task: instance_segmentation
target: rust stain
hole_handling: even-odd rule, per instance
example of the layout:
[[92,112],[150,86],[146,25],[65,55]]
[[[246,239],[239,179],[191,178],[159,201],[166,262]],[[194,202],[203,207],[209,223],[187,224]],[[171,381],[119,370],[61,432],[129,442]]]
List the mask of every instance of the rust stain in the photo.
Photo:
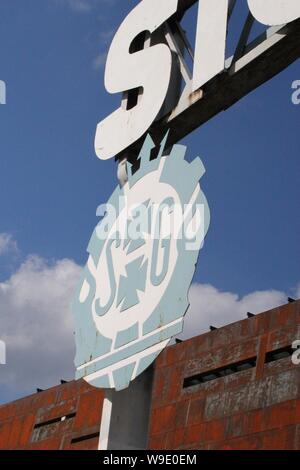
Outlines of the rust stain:
[[[294,366],[289,357],[269,363],[265,362],[266,348],[287,346],[299,334],[300,316],[300,301],[290,304],[225,327],[213,333],[207,333],[166,349],[155,363],[155,370],[149,431],[149,449],[282,449],[299,449],[300,409],[300,366]],[[0,407],[0,449],[97,449],[104,392],[89,385],[82,380],[64,384]],[[235,371],[230,375],[216,377],[206,382],[183,388],[184,378],[230,366],[253,356],[257,356],[256,366],[247,370]],[[293,323],[286,327],[282,325],[282,311],[287,318],[293,318]],[[160,313],[160,326],[163,325],[164,313]],[[90,436],[90,439],[80,441],[80,436]],[[273,341],[265,340],[272,337]]]

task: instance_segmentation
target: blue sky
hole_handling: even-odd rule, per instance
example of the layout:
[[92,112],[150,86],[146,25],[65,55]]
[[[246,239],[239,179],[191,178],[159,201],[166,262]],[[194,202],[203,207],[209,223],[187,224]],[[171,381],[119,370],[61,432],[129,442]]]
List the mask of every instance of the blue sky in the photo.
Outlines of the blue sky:
[[[105,55],[114,32],[124,17],[138,1],[127,0],[0,0],[0,79],[7,83],[7,104],[0,106],[0,148],[1,160],[0,183],[0,233],[6,236],[5,249],[1,250],[0,237],[0,284],[11,287],[22,273],[26,272],[26,283],[33,273],[45,273],[53,273],[60,279],[62,266],[71,272],[72,281],[78,274],[76,269],[86,262],[86,247],[96,221],[96,207],[107,200],[116,184],[116,168],[113,161],[102,162],[96,158],[93,147],[96,124],[119,105],[119,97],[106,94],[103,82]],[[212,217],[211,227],[195,274],[195,283],[208,286],[220,293],[233,293],[237,302],[255,292],[278,292],[273,301],[281,301],[286,295],[297,296],[299,283],[299,239],[300,233],[299,210],[299,135],[300,107],[291,103],[291,83],[300,78],[299,60],[284,72],[202,127],[184,140],[190,158],[200,155],[206,167],[202,185],[210,205]],[[45,379],[37,374],[17,390],[8,386],[0,396],[4,401],[32,389]],[[0,313],[11,309],[13,315],[20,307],[4,300],[0,297]],[[184,22],[191,36],[195,23],[195,9]],[[235,16],[233,30],[237,31],[240,19]],[[56,319],[47,316],[47,322],[56,321],[62,313],[58,311]],[[4,321],[0,328],[0,337],[6,334]],[[32,301],[29,288],[26,299],[27,305]],[[223,323],[232,319],[229,312]],[[73,355],[71,345],[67,354]],[[56,377],[54,368],[51,380]],[[13,368],[11,374],[19,375]],[[36,310],[40,300],[36,298]]]

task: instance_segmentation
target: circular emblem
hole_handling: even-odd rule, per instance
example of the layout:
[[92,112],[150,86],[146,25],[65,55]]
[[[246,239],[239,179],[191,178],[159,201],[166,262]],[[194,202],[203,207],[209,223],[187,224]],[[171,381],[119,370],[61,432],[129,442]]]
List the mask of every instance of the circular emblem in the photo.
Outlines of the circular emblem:
[[122,187],[117,187],[105,207],[100,206],[97,212],[102,218],[93,233],[88,247],[89,257],[73,302],[73,310],[75,318],[77,378],[83,378],[96,387],[123,389],[150,365],[169,342],[172,337],[182,331],[184,316],[188,308],[188,292],[194,273],[198,255],[209,226],[210,216],[207,202],[198,182],[204,173],[204,166],[198,157],[190,164],[184,159],[186,151],[185,146],[175,145],[169,154],[165,156],[166,135],[155,157],[155,145],[148,134],[139,156],[139,170],[134,173],[127,162],[128,182]]

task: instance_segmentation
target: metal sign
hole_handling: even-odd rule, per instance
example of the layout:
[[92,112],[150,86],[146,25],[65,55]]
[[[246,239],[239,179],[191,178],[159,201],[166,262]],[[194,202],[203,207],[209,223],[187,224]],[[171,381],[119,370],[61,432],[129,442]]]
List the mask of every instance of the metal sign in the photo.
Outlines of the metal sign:
[[[154,139],[159,139],[170,128],[170,142],[175,143],[215,115],[233,104],[248,93],[281,71],[300,56],[300,0],[248,0],[249,11],[233,56],[226,57],[226,39],[231,17],[237,0],[200,0],[198,9],[196,38],[194,48],[190,45],[179,22],[185,13],[197,0],[142,0],[127,16],[118,30],[112,42],[108,55],[105,73],[105,87],[109,93],[123,93],[123,100],[120,108],[98,124],[95,140],[95,150],[99,158],[108,159],[117,156],[130,158],[136,155],[146,132],[150,131]],[[255,20],[271,27],[254,41],[247,43]],[[187,54],[191,56],[194,65],[191,71],[185,58]],[[118,139],[113,138],[118,128]],[[181,94],[182,82],[185,86]]]
[[[209,208],[205,197],[200,188],[199,181],[205,171],[199,157],[189,164],[184,158],[186,147],[175,145],[167,156],[164,151],[167,135],[157,150],[149,135],[145,141],[139,156],[140,168],[134,174],[128,163],[128,182],[122,187],[118,186],[105,207],[98,212],[104,216],[94,231],[88,247],[89,257],[73,305],[75,315],[77,352],[76,358],[77,378],[83,378],[95,387],[123,389],[149,366],[166,346],[172,337],[182,331],[184,316],[188,308],[188,291],[193,277],[198,255],[209,226]],[[156,158],[151,158],[156,150]]]
[[[98,157],[105,160],[114,157],[119,159],[118,175],[120,184],[113,193],[105,208],[100,207],[97,214],[103,218],[95,229],[88,247],[89,258],[73,302],[76,331],[76,378],[83,378],[96,387],[123,389],[149,366],[174,335],[182,331],[183,319],[188,307],[188,294],[199,253],[209,226],[210,216],[208,205],[199,183],[204,171],[200,158],[189,163],[184,159],[186,147],[173,144],[215,115],[273,76],[300,56],[300,0],[248,0],[249,13],[244,24],[233,57],[226,57],[227,30],[237,0],[200,0],[198,9],[196,38],[194,48],[189,43],[180,23],[185,13],[197,0],[142,0],[129,14],[116,33],[109,50],[105,73],[105,87],[111,93],[123,92],[122,106],[98,124],[95,140],[95,149]],[[249,43],[250,34],[255,20],[271,27],[265,33]],[[190,54],[194,67],[190,70],[185,59],[185,54]],[[156,148],[154,142],[161,142],[160,148]]]

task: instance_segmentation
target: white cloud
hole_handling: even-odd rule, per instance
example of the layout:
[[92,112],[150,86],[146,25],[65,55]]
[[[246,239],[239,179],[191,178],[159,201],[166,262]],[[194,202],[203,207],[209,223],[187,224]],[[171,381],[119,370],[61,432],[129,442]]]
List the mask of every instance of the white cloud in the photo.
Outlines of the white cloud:
[[1,366],[0,383],[0,388],[13,398],[20,395],[33,392],[36,387],[44,388],[55,385],[60,378],[73,378],[74,373],[73,369],[74,349],[72,317],[69,306],[81,269],[73,260],[61,260],[50,264],[35,255],[28,258],[14,274],[5,282],[0,284],[0,339],[6,341],[7,353],[7,365]]
[[107,56],[107,52],[105,52],[98,54],[98,55],[93,61],[93,67],[96,71],[97,70],[104,66],[106,61]]
[[92,7],[91,2],[87,0],[68,0],[67,2],[71,8],[77,11],[89,11]]
[[6,233],[0,233],[0,256],[9,252],[13,252],[16,253],[18,252],[18,248],[17,243],[10,234]]
[[96,7],[102,6],[105,4],[111,4],[115,1],[113,0],[55,0],[57,4],[65,5],[69,7],[73,10],[79,12],[88,12],[95,8]]
[[[96,7],[112,7],[116,0],[54,0],[57,4],[62,6],[66,6],[73,10],[77,12],[90,12],[96,10]],[[114,35],[115,31],[114,29],[102,30],[97,37],[97,41],[100,41],[101,46],[101,50],[98,55],[94,58],[92,62],[92,66],[94,70],[98,70],[102,68],[105,64],[107,56],[108,51],[108,47]],[[105,18],[101,16],[102,20]],[[96,44],[96,38],[94,42]],[[104,12],[101,10],[102,14]]]
[[186,315],[184,330],[182,337],[186,339],[200,334],[209,331],[210,325],[220,327],[246,318],[247,312],[257,314],[286,303],[287,301],[287,295],[283,292],[274,290],[258,291],[249,294],[241,298],[236,294],[229,292],[222,292],[210,285],[204,284],[195,284],[191,287],[189,296],[190,302],[190,307]]
[[108,47],[111,42],[113,37],[115,33],[115,30],[105,30],[100,32],[99,37],[101,45],[103,49],[95,58],[93,61],[92,65],[95,70],[97,70],[101,68],[105,65],[107,57],[108,51]]
[[[36,387],[45,388],[58,384],[60,378],[71,379],[75,376],[73,362],[75,353],[72,315],[70,311],[70,303],[82,268],[72,260],[66,259],[50,263],[37,256],[30,256],[8,280],[0,284],[0,339],[5,341],[7,346],[7,364],[0,369],[0,389],[5,392],[6,400],[34,392]],[[194,284],[190,291],[190,300],[191,306],[185,320],[184,338],[195,336],[207,331],[210,325],[221,326],[246,318],[246,311],[258,313],[286,302],[286,294],[275,290],[254,292],[241,298],[230,292],[222,292],[210,285]]]

